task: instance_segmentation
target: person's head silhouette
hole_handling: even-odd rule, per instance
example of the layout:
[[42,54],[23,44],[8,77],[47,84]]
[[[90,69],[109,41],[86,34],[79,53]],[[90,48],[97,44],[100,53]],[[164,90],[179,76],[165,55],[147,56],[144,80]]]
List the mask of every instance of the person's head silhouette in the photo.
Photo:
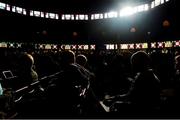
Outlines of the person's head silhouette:
[[60,61],[62,65],[68,65],[74,63],[75,63],[75,53],[73,51],[69,50],[67,51],[63,51],[61,55]]
[[135,53],[131,56],[131,63],[134,71],[137,72],[141,72],[150,68],[150,60],[151,62],[149,55],[143,51],[139,51]]
[[85,55],[80,54],[78,55],[77,55],[76,59],[76,63],[82,66],[85,66],[87,62],[87,59]]
[[32,55],[25,53],[21,55],[20,58],[19,64],[20,68],[22,68],[24,70],[31,70],[33,68],[34,62],[34,57],[33,59]]

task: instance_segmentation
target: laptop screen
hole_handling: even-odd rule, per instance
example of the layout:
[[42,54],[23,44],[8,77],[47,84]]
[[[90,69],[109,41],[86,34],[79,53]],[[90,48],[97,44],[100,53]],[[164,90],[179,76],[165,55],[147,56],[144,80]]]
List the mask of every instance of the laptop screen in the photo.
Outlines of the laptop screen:
[[7,71],[3,71],[3,74],[6,80],[7,79],[14,77],[13,76],[12,72],[9,70]]

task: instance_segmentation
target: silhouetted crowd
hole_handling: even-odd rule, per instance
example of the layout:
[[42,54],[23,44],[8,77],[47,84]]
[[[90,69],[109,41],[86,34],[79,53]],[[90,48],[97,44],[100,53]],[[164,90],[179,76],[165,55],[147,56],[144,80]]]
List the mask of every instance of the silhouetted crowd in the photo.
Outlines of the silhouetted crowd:
[[[145,51],[114,51],[110,52],[106,51],[100,51],[84,52],[67,50],[59,51],[26,51],[6,49],[0,49],[0,68],[1,72],[0,79],[0,118],[51,118],[179,118],[180,108],[180,53],[170,51],[166,53],[163,53],[159,50],[149,52]],[[11,76],[9,78],[5,73],[11,72]]]

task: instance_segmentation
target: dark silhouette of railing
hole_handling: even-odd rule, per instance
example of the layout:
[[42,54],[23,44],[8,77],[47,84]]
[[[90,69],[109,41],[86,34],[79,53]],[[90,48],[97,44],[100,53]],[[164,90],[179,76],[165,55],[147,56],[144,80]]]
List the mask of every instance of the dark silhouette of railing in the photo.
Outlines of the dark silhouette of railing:
[[[61,71],[56,73],[55,73],[51,75],[40,78],[38,81],[33,82],[30,84],[14,91],[13,94],[17,99],[14,100],[14,102],[18,102],[22,98],[23,94],[30,93],[37,87],[39,86],[44,82],[50,81],[51,80],[61,73],[63,72]],[[43,88],[39,88],[42,90],[43,92]],[[18,96],[20,97],[17,97]]]

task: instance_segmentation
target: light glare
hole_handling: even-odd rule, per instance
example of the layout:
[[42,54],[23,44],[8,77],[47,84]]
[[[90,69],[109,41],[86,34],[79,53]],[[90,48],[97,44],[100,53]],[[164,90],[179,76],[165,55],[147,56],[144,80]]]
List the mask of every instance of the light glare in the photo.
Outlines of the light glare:
[[150,10],[149,9],[149,5],[147,4],[145,4],[144,9],[146,11]]
[[134,9],[131,7],[126,7],[121,10],[120,9],[120,14],[121,18],[123,16],[129,16],[134,14]]
[[108,18],[118,17],[117,16],[117,12],[109,12],[108,14]]

